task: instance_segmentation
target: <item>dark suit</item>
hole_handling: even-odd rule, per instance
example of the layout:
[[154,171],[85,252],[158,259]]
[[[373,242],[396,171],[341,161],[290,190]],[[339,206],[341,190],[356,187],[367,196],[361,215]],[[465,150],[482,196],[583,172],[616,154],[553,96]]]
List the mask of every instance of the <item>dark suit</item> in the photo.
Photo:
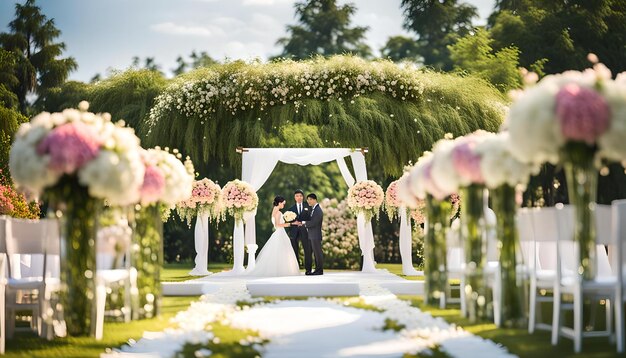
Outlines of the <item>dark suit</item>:
[[311,208],[311,212],[310,219],[305,221],[304,227],[306,227],[314,256],[315,256],[315,262],[316,272],[323,272],[323,263],[322,240],[322,234],[323,212],[320,206],[316,205],[315,207]]
[[[300,265],[299,248],[299,242],[301,242],[304,250],[304,268],[309,273],[312,269],[312,252],[310,240],[308,239],[307,230],[304,226],[292,226],[289,231],[292,246],[299,263]],[[287,210],[297,213],[296,221],[307,221],[310,217],[310,207],[306,202],[302,202],[302,211],[298,215],[297,203]]]

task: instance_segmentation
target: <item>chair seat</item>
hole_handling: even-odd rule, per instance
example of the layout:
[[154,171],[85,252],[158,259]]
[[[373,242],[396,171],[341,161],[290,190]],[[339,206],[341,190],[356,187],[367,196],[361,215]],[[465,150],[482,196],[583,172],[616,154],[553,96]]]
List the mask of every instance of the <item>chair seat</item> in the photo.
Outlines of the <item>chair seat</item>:
[[97,278],[105,283],[112,283],[124,280],[128,278],[129,274],[128,270],[124,269],[109,269],[105,270],[97,270]]
[[[612,290],[615,288],[617,280],[617,276],[601,276],[596,278],[593,280],[586,280],[581,282],[583,290],[609,289]],[[578,277],[574,276],[567,276],[562,278],[561,283],[564,289],[574,288],[578,283]]]
[[[7,286],[12,289],[25,290],[32,290],[40,288],[43,284],[42,277],[26,277],[24,278],[9,278]],[[60,287],[60,278],[46,278],[46,286],[50,289],[54,290]]]

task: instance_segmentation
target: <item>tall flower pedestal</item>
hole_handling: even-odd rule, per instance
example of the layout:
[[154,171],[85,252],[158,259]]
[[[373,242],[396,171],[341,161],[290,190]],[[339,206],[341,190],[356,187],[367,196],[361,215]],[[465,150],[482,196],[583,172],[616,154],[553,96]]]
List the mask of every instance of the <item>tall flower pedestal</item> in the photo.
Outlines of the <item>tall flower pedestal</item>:
[[51,196],[51,201],[56,208],[56,215],[60,223],[61,247],[61,280],[62,284],[61,299],[64,319],[66,323],[68,336],[95,336],[95,292],[96,260],[95,243],[97,228],[97,220],[102,202],[91,197],[87,189],[73,181],[59,184]]
[[574,238],[578,248],[580,261],[578,271],[586,281],[595,278],[597,271],[595,213],[595,206],[597,195],[597,188],[598,172],[593,163],[594,153],[585,143],[571,143],[566,146],[566,160],[564,166],[570,203],[574,208],[575,217],[574,222]]
[[365,273],[376,273],[377,271],[374,259],[374,249],[375,245],[373,235],[371,223],[371,218],[366,218],[366,214],[362,212],[357,214],[357,228],[359,240],[359,244],[362,252],[363,260],[362,269],[361,271]]
[[423,272],[418,271],[414,268],[412,260],[412,233],[411,222],[406,207],[402,207],[398,209],[398,217],[400,218],[400,222],[399,245],[402,264],[402,273],[406,276],[422,276]]
[[438,305],[443,294],[444,296],[447,280],[447,266],[446,233],[449,226],[451,206],[450,202],[446,200],[436,200],[431,195],[427,195],[426,200],[426,214],[427,220],[424,241],[424,265],[425,287],[425,302],[430,305]]
[[241,275],[245,274],[244,260],[245,254],[244,224],[243,220],[235,219],[235,224],[233,236],[233,268],[230,274],[235,275]]
[[204,213],[197,216],[194,232],[194,239],[196,255],[194,262],[195,262],[195,267],[189,273],[189,275],[196,276],[204,276],[212,274],[207,270],[208,264],[209,236],[209,217],[208,213]]
[[465,250],[465,257],[466,265],[465,269],[466,285],[464,288],[466,294],[467,306],[470,321],[475,322],[480,318],[485,318],[487,314],[487,291],[485,279],[486,253],[486,249],[484,221],[484,187],[477,185],[471,185],[461,189],[461,236]]
[[133,244],[134,248],[132,261],[137,270],[138,275],[137,280],[139,291],[139,307],[136,318],[148,318],[160,315],[161,305],[162,289],[160,281],[160,274],[163,263],[163,225],[161,217],[160,205],[150,205],[146,206],[136,205],[134,213]]
[[524,308],[524,293],[523,278],[517,275],[517,270],[518,256],[521,252],[515,218],[516,206],[516,193],[515,188],[505,184],[497,188],[490,191],[492,202],[492,206],[497,218],[497,235],[499,242],[499,264],[501,283],[500,311],[501,325],[508,327],[514,327],[521,328],[526,326],[526,318]]

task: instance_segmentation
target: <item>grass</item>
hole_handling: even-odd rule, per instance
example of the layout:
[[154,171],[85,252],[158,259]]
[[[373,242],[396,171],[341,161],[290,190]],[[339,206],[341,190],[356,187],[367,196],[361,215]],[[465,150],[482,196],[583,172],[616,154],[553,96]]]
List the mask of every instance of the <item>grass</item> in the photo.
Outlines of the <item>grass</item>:
[[[49,342],[39,338],[31,333],[16,333],[15,338],[8,340],[6,357],[97,357],[108,348],[121,346],[130,339],[139,339],[145,331],[159,331],[171,326],[170,320],[177,312],[187,309],[190,303],[199,297],[164,297],[161,317],[157,318],[131,322],[127,324],[119,322],[106,322],[103,340],[99,341],[86,337],[74,338],[60,338]],[[609,344],[606,338],[584,339],[583,344],[583,353],[578,355],[573,354],[573,344],[571,340],[563,338],[557,346],[551,346],[549,332],[537,331],[531,335],[524,329],[512,329],[496,328],[494,324],[486,322],[472,323],[461,317],[459,308],[440,309],[424,305],[422,297],[416,296],[402,296],[399,298],[408,300],[415,306],[477,335],[504,345],[512,353],[522,357],[542,358],[579,357],[600,358],[617,357],[614,345]],[[249,336],[255,336],[254,332],[238,330],[216,324],[212,325],[215,336],[220,338],[220,344],[210,343],[206,345],[188,345],[184,347],[185,356],[192,356],[197,349],[208,348],[213,352],[215,357],[255,357],[257,352],[251,347],[238,345],[239,341]],[[193,265],[189,263],[166,264],[162,272],[162,281],[181,281],[196,278],[188,275]],[[365,309],[376,309],[359,301],[354,297],[344,297],[350,307]],[[386,269],[395,274],[401,274],[401,264],[378,264],[377,267]],[[209,269],[215,273],[231,266],[226,264],[210,264]],[[551,318],[550,306],[544,304],[543,317]],[[278,299],[294,299],[285,297],[265,297],[266,302]],[[603,326],[603,314],[599,313],[597,317],[599,327]],[[433,357],[446,356],[433,347]],[[390,323],[389,329],[399,328]],[[404,277],[408,279],[416,279],[413,277]]]
[[32,333],[20,332],[16,333],[14,338],[7,341],[6,357],[81,357],[97,357],[108,348],[121,346],[131,338],[136,340],[140,338],[144,331],[159,331],[171,326],[170,319],[178,312],[186,309],[192,301],[197,300],[197,297],[164,297],[162,304],[162,315],[157,318],[133,321],[129,323],[117,322],[105,322],[103,339],[99,341],[88,337],[80,337],[58,338],[52,341],[47,341],[38,337]]
[[[550,331],[537,331],[533,334],[529,334],[527,328],[521,329],[497,328],[494,323],[485,322],[471,323],[468,319],[462,318],[458,308],[446,309],[441,309],[423,304],[423,298],[416,296],[400,296],[401,299],[409,300],[415,306],[430,313],[434,316],[443,318],[448,322],[459,326],[471,333],[504,345],[512,353],[522,357],[542,358],[571,357],[601,358],[616,357],[615,346],[610,344],[607,337],[591,338],[584,338],[583,343],[583,353],[574,355],[572,339],[561,338],[557,346],[551,346]],[[551,319],[551,308],[546,303],[542,312],[544,319]],[[598,311],[597,324],[601,329],[604,325],[603,314]]]

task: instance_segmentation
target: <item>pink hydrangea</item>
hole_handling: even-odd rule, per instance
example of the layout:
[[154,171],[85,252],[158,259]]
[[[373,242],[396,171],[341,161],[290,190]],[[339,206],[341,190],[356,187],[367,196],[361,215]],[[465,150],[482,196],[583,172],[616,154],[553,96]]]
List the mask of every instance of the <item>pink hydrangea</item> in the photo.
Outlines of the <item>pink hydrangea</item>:
[[460,176],[475,184],[484,184],[484,179],[480,167],[481,157],[475,151],[476,142],[468,137],[467,139],[457,145],[452,151],[452,158],[455,169]]
[[95,157],[97,156],[101,144],[93,130],[86,124],[79,122],[73,122],[59,126],[54,129],[41,141],[37,147],[37,151],[39,155],[48,154],[50,157],[49,168],[54,171],[69,174],[73,173]]
[[165,190],[165,178],[162,172],[155,166],[150,165],[145,168],[144,180],[142,186],[140,190],[141,199],[144,204],[157,202],[161,197]]
[[560,125],[561,131],[565,138],[576,141],[583,141],[592,146],[599,137],[608,130],[610,122],[610,109],[604,98],[597,91],[574,84],[569,84],[560,89],[556,96],[556,112]]

